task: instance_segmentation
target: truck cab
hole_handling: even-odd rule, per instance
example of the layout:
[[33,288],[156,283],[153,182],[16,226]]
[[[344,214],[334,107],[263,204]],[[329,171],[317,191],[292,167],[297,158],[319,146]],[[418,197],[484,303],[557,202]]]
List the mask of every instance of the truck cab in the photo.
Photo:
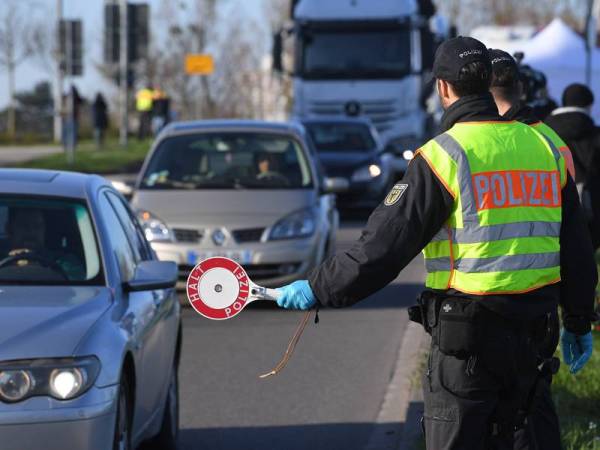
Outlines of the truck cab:
[[[287,35],[293,38],[293,58],[291,74],[293,78],[293,115],[298,118],[315,118],[327,116],[365,116],[371,120],[386,146],[399,155],[423,143],[427,134],[427,116],[424,105],[424,74],[430,68],[433,54],[433,39],[428,20],[435,10],[429,1],[402,0],[299,0],[294,3],[292,14],[293,25],[289,29]],[[284,48],[276,39],[275,47]],[[278,55],[274,54],[276,70]]]

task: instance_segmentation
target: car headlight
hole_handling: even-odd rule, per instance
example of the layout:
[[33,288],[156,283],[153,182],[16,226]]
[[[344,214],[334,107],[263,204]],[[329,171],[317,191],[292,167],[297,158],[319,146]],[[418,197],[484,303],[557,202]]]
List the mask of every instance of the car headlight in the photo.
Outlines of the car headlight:
[[32,379],[28,372],[21,370],[8,370],[0,372],[0,397],[10,402],[16,402],[25,398],[32,388]]
[[405,160],[409,161],[413,159],[414,157],[414,152],[411,150],[408,149],[403,151],[402,156]]
[[146,239],[150,242],[170,242],[174,241],[172,232],[168,226],[159,218],[147,210],[139,210],[137,213],[138,219],[143,229]]
[[21,401],[33,396],[50,396],[59,400],[68,400],[81,395],[91,387],[100,370],[100,361],[95,357],[86,357],[82,358],[24,360],[0,363],[0,401],[12,403]]
[[382,171],[381,167],[377,164],[370,164],[370,165],[362,167],[356,170],[353,174],[351,178],[352,182],[360,182],[369,181],[374,178],[376,178],[381,175]]
[[308,208],[292,213],[275,224],[271,230],[269,237],[270,240],[276,240],[298,238],[311,236],[315,232],[316,226],[316,211],[312,208]]

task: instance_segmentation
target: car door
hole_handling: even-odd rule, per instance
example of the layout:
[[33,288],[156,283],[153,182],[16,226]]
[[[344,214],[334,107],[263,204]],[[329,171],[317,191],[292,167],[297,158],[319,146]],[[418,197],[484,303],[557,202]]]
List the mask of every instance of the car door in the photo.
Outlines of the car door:
[[[133,347],[136,353],[136,386],[133,430],[142,430],[152,417],[157,397],[156,392],[151,390],[152,370],[153,347],[158,346],[158,338],[155,326],[157,311],[153,293],[144,291],[127,293],[122,291],[122,300],[126,308],[125,314],[132,323],[132,333]],[[136,266],[141,259],[138,249],[134,247],[128,234],[128,230],[123,224],[109,198],[114,194],[109,189],[101,191],[99,202],[103,214],[103,218],[109,230],[113,251],[120,269],[122,282],[129,280],[134,274]],[[150,370],[150,377],[146,376]]]
[[[143,344],[143,359],[144,375],[141,381],[144,392],[143,406],[151,412],[160,412],[166,395],[170,373],[173,365],[178,328],[176,309],[177,296],[174,289],[160,289],[141,294],[151,294],[154,306],[148,331]],[[106,194],[127,234],[128,239],[134,250],[134,255],[138,261],[155,259],[154,254],[145,238],[137,220],[121,196],[110,191]]]

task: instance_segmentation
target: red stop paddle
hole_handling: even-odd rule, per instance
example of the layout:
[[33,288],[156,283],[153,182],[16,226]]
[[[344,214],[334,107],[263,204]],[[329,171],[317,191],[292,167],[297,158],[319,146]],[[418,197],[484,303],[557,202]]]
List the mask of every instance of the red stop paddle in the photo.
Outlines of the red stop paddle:
[[[188,277],[186,287],[187,296],[191,305],[197,313],[211,320],[226,320],[234,317],[238,314],[249,304],[258,300],[267,300],[276,301],[280,295],[280,291],[261,287],[252,282],[241,265],[230,259],[223,257],[213,257],[202,261],[193,268]],[[290,341],[283,357],[273,370],[260,376],[260,378],[265,378],[278,373],[284,368],[291,357],[298,342],[310,317],[311,311],[307,311]]]

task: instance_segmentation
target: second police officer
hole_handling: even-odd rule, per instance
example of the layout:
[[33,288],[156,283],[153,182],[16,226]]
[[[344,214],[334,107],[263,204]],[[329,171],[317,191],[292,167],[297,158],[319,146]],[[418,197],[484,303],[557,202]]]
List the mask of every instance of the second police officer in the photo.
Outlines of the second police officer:
[[515,425],[539,374],[540,349],[548,331],[547,321],[561,303],[563,315],[563,342],[572,373],[581,369],[592,353],[591,329],[597,273],[592,248],[574,185],[559,150],[532,127],[501,117],[489,92],[492,70],[488,51],[482,43],[466,36],[445,41],[436,52],[433,71],[438,94],[445,111],[442,121],[443,133],[426,143],[416,154],[402,181],[394,186],[382,204],[372,214],[358,241],[349,250],[332,255],[306,279],[284,286],[278,303],[282,308],[307,309],[317,306],[340,308],[354,304],[387,285],[423,249],[427,271],[426,288],[412,314],[433,337],[423,385],[425,410],[424,421],[427,450],[471,449],[512,449]]

